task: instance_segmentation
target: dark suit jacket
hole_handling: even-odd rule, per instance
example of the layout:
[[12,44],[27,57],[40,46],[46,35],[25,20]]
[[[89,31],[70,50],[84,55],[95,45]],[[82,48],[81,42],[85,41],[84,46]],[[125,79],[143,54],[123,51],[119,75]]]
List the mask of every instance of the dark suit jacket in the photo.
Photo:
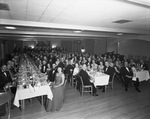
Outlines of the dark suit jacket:
[[140,66],[141,68],[145,70],[148,70],[148,68],[147,64],[144,63],[141,67],[141,63]]
[[13,67],[10,67],[11,72],[14,74],[16,74],[17,73]]
[[3,73],[5,72],[0,71],[0,89],[4,90],[3,89],[3,87],[4,87],[6,83],[11,82],[12,82],[11,76],[10,75],[8,71],[6,71],[7,76]]
[[55,81],[55,77],[57,72],[55,69],[51,69],[48,74],[48,81],[53,82]]
[[[47,70],[47,65],[43,65],[42,64],[41,71],[43,73],[45,73]],[[44,66],[45,66],[45,70],[44,71]]]
[[131,76],[133,76],[133,72],[132,72],[131,68],[128,67],[129,71],[125,68],[127,67],[122,67],[120,71],[121,75],[125,78],[123,79],[128,78],[126,75]]
[[110,75],[109,81],[111,81],[113,76],[115,72],[115,69],[114,68],[109,66],[107,70],[106,71],[106,67],[104,67],[104,73]]
[[90,79],[90,77],[87,73],[87,72],[82,69],[81,70],[79,73],[79,74],[82,78],[84,86],[85,85],[90,85],[91,84]]
[[63,71],[65,66],[63,62],[60,62],[57,67],[61,67],[62,69]]
[[64,73],[66,74],[70,74],[73,73],[69,70],[73,69],[71,70],[73,71],[74,67],[73,66],[69,64],[69,65],[66,66]]
[[38,68],[40,64],[40,60],[35,60],[35,63]]

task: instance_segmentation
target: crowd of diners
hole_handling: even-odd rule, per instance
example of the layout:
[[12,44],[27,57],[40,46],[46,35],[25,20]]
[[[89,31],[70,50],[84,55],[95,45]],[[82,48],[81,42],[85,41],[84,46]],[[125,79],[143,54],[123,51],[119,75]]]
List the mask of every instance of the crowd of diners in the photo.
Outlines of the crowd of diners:
[[[140,59],[140,60],[135,62],[134,59],[127,59],[125,56],[117,54],[111,53],[107,53],[100,55],[84,53],[70,52],[65,51],[60,48],[51,49],[38,47],[34,49],[27,49],[27,52],[30,56],[35,62],[38,67],[41,71],[42,73],[46,73],[48,75],[48,79],[51,83],[55,81],[55,73],[53,74],[57,68],[57,67],[61,67],[62,70],[69,82],[72,75],[77,77],[78,73],[82,78],[85,85],[89,85],[89,84],[93,85],[93,95],[97,95],[96,90],[90,78],[91,78],[87,73],[87,71],[95,71],[105,73],[109,75],[110,75],[110,82],[112,79],[112,77],[115,72],[116,76],[125,87],[125,91],[128,91],[128,86],[131,79],[133,78],[135,69],[138,70],[142,69],[144,70],[148,70],[148,65],[144,63],[144,59]],[[135,88],[139,93],[140,91],[138,87],[139,84],[137,79],[134,84],[135,84]],[[106,92],[104,86],[102,91],[102,92]],[[126,69],[130,71],[126,73]],[[86,72],[83,73],[82,70]]]
[[[2,90],[6,83],[11,82],[16,79],[16,75],[18,70],[20,55],[25,53],[26,54],[34,61],[36,65],[42,73],[44,73],[48,75],[48,77],[47,81],[50,82],[55,82],[57,73],[62,72],[64,75],[66,79],[69,83],[72,76],[76,78],[81,75],[84,85],[92,85],[93,87],[93,96],[98,96],[96,88],[91,80],[91,78],[88,74],[87,71],[93,71],[105,73],[109,75],[110,75],[110,81],[112,80],[112,76],[115,72],[116,78],[124,85],[125,89],[125,91],[128,91],[128,87],[130,82],[134,76],[135,71],[141,69],[145,70],[149,70],[147,64],[145,64],[144,60],[141,59],[135,62],[135,60],[133,59],[127,59],[125,56],[117,54],[111,53],[106,53],[99,55],[86,53],[72,52],[66,51],[62,48],[53,48],[39,46],[33,49],[27,47],[23,49],[15,50],[14,51],[8,61],[5,61],[6,63],[1,64],[0,79],[0,89]],[[139,92],[141,92],[138,87],[139,87],[138,77],[137,79],[133,81],[134,83],[135,89]],[[101,88],[103,93],[104,91],[105,93],[105,89],[103,85]],[[80,85],[78,81],[77,89],[80,90]],[[5,76],[5,72],[7,73]],[[59,67],[59,71],[58,70]]]

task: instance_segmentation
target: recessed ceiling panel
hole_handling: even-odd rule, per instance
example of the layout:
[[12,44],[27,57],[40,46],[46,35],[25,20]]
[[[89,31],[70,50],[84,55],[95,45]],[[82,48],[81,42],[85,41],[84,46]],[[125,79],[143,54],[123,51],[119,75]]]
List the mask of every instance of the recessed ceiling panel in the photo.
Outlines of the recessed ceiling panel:
[[11,15],[14,20],[23,20],[24,22],[26,15],[26,14],[21,13],[23,14],[19,14],[15,12],[10,12]]
[[43,6],[47,7],[48,5],[52,0],[28,0],[28,4],[34,6],[40,6],[38,5]]
[[[25,0],[7,0],[7,3],[9,6],[10,7],[10,11],[17,12],[19,14],[23,13],[24,15],[26,13],[26,9],[27,1]],[[5,0],[5,1],[6,1],[6,0]]]
[[40,17],[40,15],[31,14],[27,14],[26,16],[26,20],[29,21],[38,21]]
[[38,15],[42,15],[42,14],[46,8],[46,6],[42,6],[40,5],[34,4],[34,7],[33,4],[28,4],[27,10],[27,14],[33,14]]

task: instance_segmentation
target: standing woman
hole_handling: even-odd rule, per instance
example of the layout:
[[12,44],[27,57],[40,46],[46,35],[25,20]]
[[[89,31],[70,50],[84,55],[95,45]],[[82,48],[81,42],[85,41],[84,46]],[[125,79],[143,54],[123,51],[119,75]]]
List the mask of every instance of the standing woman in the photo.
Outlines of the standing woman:
[[53,98],[52,101],[48,100],[47,99],[46,110],[49,111],[53,111],[51,112],[55,111],[59,111],[61,108],[63,104],[64,96],[64,83],[65,77],[62,71],[62,69],[63,68],[59,67],[58,66],[55,80],[52,90],[53,94]]

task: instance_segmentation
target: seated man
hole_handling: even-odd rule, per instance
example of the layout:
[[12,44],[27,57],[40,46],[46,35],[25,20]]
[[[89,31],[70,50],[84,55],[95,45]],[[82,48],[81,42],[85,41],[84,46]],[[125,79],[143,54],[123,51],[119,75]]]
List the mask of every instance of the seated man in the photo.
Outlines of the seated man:
[[[114,64],[112,62],[110,63],[106,61],[105,63],[104,72],[104,73],[109,75],[110,77],[109,78],[109,82],[111,82],[114,74],[115,73]],[[102,92],[105,92],[105,87],[104,85]]]
[[90,77],[86,71],[86,67],[87,69],[86,64],[83,64],[82,68],[79,73],[79,74],[82,78],[84,86],[85,85],[92,85],[93,89],[93,96],[98,96],[98,94],[96,94],[96,89],[93,83],[91,82],[90,81]]
[[124,65],[121,69],[121,74],[123,77],[125,84],[125,91],[128,91],[129,83],[133,80],[135,88],[138,92],[141,92],[138,87],[139,87],[139,82],[137,78],[136,77],[135,71],[136,73],[135,69],[136,70],[134,66],[133,65],[132,69],[129,67],[128,62],[124,62]]
[[[4,86],[8,83],[12,83],[13,82],[9,72],[8,70],[7,72],[6,65],[2,65],[0,72],[0,90],[4,90]],[[12,94],[15,95],[16,93],[16,85],[14,88],[14,86],[10,88]],[[10,105],[12,106],[14,105]],[[12,101],[13,101],[13,100],[12,99]],[[14,107],[12,107],[12,108],[13,108]]]
[[3,90],[3,88],[5,85],[6,84],[10,82],[11,83],[12,83],[12,79],[9,73],[6,69],[6,65],[2,65],[0,72],[0,89]]

